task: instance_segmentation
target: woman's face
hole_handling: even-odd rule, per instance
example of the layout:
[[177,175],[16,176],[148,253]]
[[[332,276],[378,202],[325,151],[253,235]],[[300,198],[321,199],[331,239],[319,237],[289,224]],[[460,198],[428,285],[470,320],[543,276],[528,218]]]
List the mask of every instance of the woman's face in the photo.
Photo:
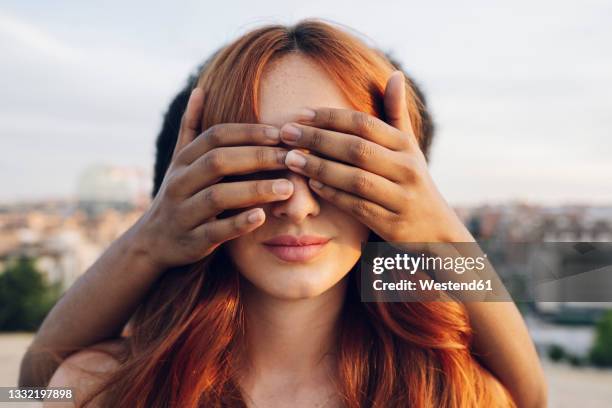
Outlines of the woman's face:
[[[271,296],[288,299],[297,299],[317,296],[331,288],[342,279],[357,262],[361,254],[361,242],[367,240],[369,229],[354,217],[320,198],[308,187],[308,178],[286,169],[269,178],[283,177],[289,179],[294,185],[294,193],[287,200],[261,205],[266,214],[266,222],[254,231],[226,243],[226,248],[240,273],[258,289]],[[260,99],[260,121],[280,128],[283,124],[293,121],[301,108],[322,106],[353,109],[339,88],[316,63],[297,53],[285,56],[271,64],[264,74],[259,91]],[[289,235],[295,237],[312,236],[329,241],[324,244],[299,248],[288,246],[269,246],[265,242],[282,235]]]

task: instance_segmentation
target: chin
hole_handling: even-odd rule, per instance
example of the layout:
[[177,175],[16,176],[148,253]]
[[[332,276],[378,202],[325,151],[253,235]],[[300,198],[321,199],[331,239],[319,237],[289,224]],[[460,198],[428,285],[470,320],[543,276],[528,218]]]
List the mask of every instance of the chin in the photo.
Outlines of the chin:
[[332,288],[345,276],[348,271],[339,271],[336,265],[331,265],[323,263],[317,263],[306,265],[279,265],[259,264],[259,271],[266,271],[265,275],[261,272],[252,275],[249,273],[243,274],[258,290],[268,295],[279,299],[290,300],[295,300],[313,298],[321,295]]

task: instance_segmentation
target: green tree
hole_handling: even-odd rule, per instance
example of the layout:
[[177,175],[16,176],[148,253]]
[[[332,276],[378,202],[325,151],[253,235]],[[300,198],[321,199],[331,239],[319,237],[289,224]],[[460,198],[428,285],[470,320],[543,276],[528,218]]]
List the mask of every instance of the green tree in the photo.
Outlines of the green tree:
[[560,361],[566,357],[566,353],[564,348],[562,346],[555,344],[553,344],[548,350],[548,355],[551,360],[555,362],[559,362]]
[[590,351],[590,359],[596,366],[605,366],[607,367],[612,366],[612,310],[605,313],[602,318],[597,324],[594,344]]
[[9,264],[7,268],[0,275],[0,331],[31,331],[36,330],[59,296],[59,285],[48,285],[44,277],[35,267],[33,258],[21,257]]

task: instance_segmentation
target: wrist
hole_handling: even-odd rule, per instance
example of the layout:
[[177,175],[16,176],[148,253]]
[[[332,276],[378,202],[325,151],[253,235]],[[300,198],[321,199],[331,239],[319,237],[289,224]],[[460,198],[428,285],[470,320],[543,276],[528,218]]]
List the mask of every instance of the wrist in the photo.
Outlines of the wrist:
[[158,276],[166,269],[154,256],[154,251],[152,251],[152,246],[149,235],[143,228],[141,224],[142,218],[141,218],[129,229],[126,232],[122,238],[126,249],[126,253],[129,258],[133,260],[134,264],[138,266],[136,269],[144,274]]
[[473,236],[468,229],[459,218],[453,211],[452,214],[451,221],[448,226],[445,230],[443,235],[442,242],[451,242],[449,243],[458,242],[476,242],[476,240]]

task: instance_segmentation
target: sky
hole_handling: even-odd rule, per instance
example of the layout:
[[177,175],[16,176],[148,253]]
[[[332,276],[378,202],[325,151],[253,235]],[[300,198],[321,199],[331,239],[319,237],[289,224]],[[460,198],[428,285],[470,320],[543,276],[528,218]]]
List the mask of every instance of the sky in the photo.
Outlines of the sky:
[[612,2],[605,0],[565,1],[400,1],[354,2],[312,1],[292,4],[286,1],[160,2],[4,1],[0,7],[0,202],[69,197],[75,195],[78,175],[91,164],[102,164],[153,168],[154,142],[166,108],[193,69],[214,50],[251,29],[267,23],[291,24],[304,17],[320,17],[348,26],[372,44],[395,56],[424,91],[437,128],[429,167],[439,189],[451,204],[462,205],[516,201],[556,205],[577,203],[612,204],[612,28]]

